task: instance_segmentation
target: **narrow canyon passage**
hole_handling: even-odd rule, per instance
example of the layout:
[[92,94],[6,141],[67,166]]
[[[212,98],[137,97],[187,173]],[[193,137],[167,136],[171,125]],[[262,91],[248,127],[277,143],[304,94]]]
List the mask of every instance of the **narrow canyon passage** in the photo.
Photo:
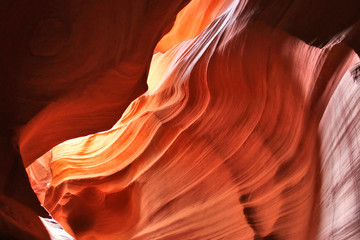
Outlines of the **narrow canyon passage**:
[[[358,130],[360,89],[359,76],[360,3],[356,1],[278,1],[251,0],[103,1],[40,1],[34,5],[24,0],[22,5],[2,3],[6,11],[2,18],[12,24],[4,26],[8,37],[2,40],[1,75],[4,79],[2,98],[5,131],[2,137],[3,175],[1,201],[12,211],[2,209],[0,231],[3,236],[15,239],[188,239],[277,239],[360,239],[359,220],[360,139]],[[47,222],[60,229],[58,233],[52,231]],[[12,178],[20,187],[11,188]],[[11,216],[22,215],[24,220]],[[33,227],[25,226],[31,220]]]

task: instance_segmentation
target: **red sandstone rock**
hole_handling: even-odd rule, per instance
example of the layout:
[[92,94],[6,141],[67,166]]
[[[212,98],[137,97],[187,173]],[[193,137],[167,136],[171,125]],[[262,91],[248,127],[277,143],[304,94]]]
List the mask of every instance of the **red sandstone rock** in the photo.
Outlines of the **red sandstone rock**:
[[3,195],[0,195],[0,239],[24,239],[35,240],[42,239],[40,240],[50,239],[49,235],[39,218],[37,214],[33,211],[25,206]]
[[[357,14],[360,8],[358,1],[347,0],[342,3],[322,0],[275,1],[208,1],[194,0],[178,14],[174,27],[166,36],[159,40],[170,28],[176,14],[187,1],[139,1],[60,2],[58,6],[44,2],[28,10],[6,4],[8,12],[15,11],[29,21],[18,23],[1,46],[10,60],[2,74],[13,79],[18,91],[4,93],[5,99],[14,99],[11,111],[6,112],[13,121],[6,125],[9,130],[25,124],[19,134],[20,152],[32,186],[40,201],[65,230],[77,239],[357,239],[359,235],[357,189],[359,162],[356,103],[358,86],[347,70],[359,60],[356,40],[358,25]],[[20,46],[15,53],[5,47]],[[5,15],[14,25],[17,19]],[[19,41],[19,32],[27,37]]]

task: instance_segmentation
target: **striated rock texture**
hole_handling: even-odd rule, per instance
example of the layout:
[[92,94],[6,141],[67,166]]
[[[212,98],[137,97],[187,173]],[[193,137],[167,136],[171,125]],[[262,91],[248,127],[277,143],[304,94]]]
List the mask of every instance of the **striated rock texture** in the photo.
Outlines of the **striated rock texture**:
[[[1,40],[2,62],[1,76],[5,78],[2,97],[4,105],[4,138],[5,165],[17,164],[21,156],[11,146],[11,140],[17,144],[32,187],[40,202],[70,235],[78,239],[299,239],[360,239],[359,222],[359,117],[359,57],[360,3],[356,0],[337,1],[321,0],[268,1],[264,0],[193,0],[184,8],[189,1],[40,1],[36,4],[23,0],[20,5],[3,1],[5,13],[0,17],[12,24],[3,26],[9,37]],[[31,194],[29,186],[23,184],[28,193],[23,204],[38,211],[32,215],[46,215]],[[4,167],[5,189],[9,188],[12,178],[11,171]],[[39,238],[57,238],[55,233],[50,234]],[[9,197],[19,200],[20,192]]]
[[360,208],[359,204],[360,194],[360,151],[360,114],[358,104],[360,101],[360,85],[358,81],[359,68],[354,68],[354,72],[352,71],[344,76],[331,99],[320,124],[319,134],[322,140],[321,147],[321,152],[323,156],[321,163],[322,167],[323,183],[323,187],[321,191],[321,206],[323,207],[320,234],[321,239],[357,239],[360,237],[359,218]]
[[35,210],[38,215],[48,218],[48,213],[41,207],[30,187],[24,168],[57,144],[69,139],[108,129],[118,120],[131,101],[146,91],[146,79],[154,48],[163,35],[168,32],[176,18],[176,15],[190,0],[169,1],[165,0],[150,1],[138,0],[56,0],[52,1],[42,0],[16,0],[12,1],[0,0],[0,80],[0,121],[1,125],[0,150],[1,155],[0,180],[0,192],[9,197]]

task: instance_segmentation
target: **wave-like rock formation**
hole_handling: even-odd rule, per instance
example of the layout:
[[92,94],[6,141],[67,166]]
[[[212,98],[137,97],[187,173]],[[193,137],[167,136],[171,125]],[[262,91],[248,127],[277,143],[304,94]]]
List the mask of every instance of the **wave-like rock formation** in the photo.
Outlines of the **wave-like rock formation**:
[[[56,0],[52,1],[42,0],[16,0],[12,1],[0,0],[0,77],[1,81],[0,92],[0,122],[1,126],[0,149],[1,156],[0,179],[0,193],[34,210],[37,215],[48,217],[48,213],[41,207],[35,195],[32,191],[24,168],[31,164],[36,159],[56,145],[71,138],[82,136],[111,128],[132,101],[146,91],[147,74],[155,46],[164,34],[168,32],[176,18],[177,14],[190,0],[167,1],[99,0]],[[9,232],[1,228],[1,232]]]
[[[284,240],[291,239],[360,239],[359,217],[360,143],[359,131],[360,71],[359,59],[360,45],[360,3],[356,0],[337,1],[321,0],[268,1],[264,0],[119,1],[42,1],[34,5],[24,0],[23,7],[4,2],[7,12],[2,18],[14,24],[1,46],[5,54],[1,59],[4,69],[2,73],[12,84],[4,85],[4,115],[13,121],[1,121],[7,127],[2,140],[9,145],[14,137],[33,190],[41,203],[69,234],[78,239],[194,239],[268,239]],[[51,234],[47,236],[38,220],[39,232],[32,233],[42,239],[53,238],[71,239],[64,233],[56,235],[47,224],[62,230],[54,220],[43,220]],[[27,216],[45,215],[26,185],[28,202],[19,200],[19,194],[6,194],[36,211]],[[7,155],[17,165],[20,158],[15,148]],[[7,185],[11,184],[12,172],[5,169]],[[21,229],[20,225],[10,222],[13,229]],[[8,236],[14,231],[6,227]]]

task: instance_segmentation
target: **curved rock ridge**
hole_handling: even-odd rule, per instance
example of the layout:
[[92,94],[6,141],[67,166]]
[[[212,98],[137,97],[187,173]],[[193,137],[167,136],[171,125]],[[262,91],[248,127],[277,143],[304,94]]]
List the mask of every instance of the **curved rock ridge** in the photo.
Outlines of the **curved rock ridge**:
[[131,101],[146,91],[146,79],[155,45],[172,25],[178,13],[190,0],[165,1],[140,0],[102,1],[60,1],[50,2],[42,0],[33,5],[31,1],[17,0],[25,6],[18,8],[10,3],[5,6],[9,13],[16,11],[18,18],[23,18],[27,21],[17,21],[15,17],[5,15],[3,20],[15,25],[2,45],[4,54],[1,58],[4,77],[13,82],[4,93],[11,100],[5,100],[14,108],[7,116],[13,119],[9,128],[18,128],[19,147],[25,167],[56,145],[66,140],[109,129],[114,125]]
[[[223,12],[194,38],[187,40],[205,26],[195,21],[194,27],[187,28],[188,21],[180,19],[196,12],[195,4],[203,5],[206,1],[196,1],[184,9],[173,31],[175,41],[163,37],[164,44],[153,57],[147,81],[149,89],[129,105],[118,122],[109,130],[66,141],[54,147],[27,168],[30,181],[41,202],[64,229],[77,239],[330,239],[356,239],[359,235],[357,217],[359,205],[355,200],[358,196],[357,176],[359,148],[356,144],[358,119],[355,100],[358,96],[358,87],[346,71],[360,59],[348,45],[339,41],[339,27],[324,34],[311,46],[302,40],[312,39],[310,32],[307,39],[302,39],[303,29],[293,32],[292,27],[298,25],[289,20],[296,8],[292,6],[282,12],[269,3],[265,8],[262,1],[242,1],[222,2],[214,5],[215,13]],[[346,175],[345,184],[338,188],[341,174]],[[182,29],[184,23],[186,31],[186,39],[175,29]],[[269,16],[277,16],[277,20],[269,20]],[[341,153],[345,148],[350,157]],[[343,166],[337,166],[342,158]]]
[[[52,1],[42,0],[0,0],[0,95],[0,194],[10,198],[14,205],[22,204],[34,211],[26,211],[28,220],[40,217],[49,218],[49,214],[40,204],[29,183],[25,168],[53,147],[66,140],[108,129],[114,125],[131,102],[146,91],[146,78],[155,46],[172,25],[178,13],[190,0],[106,0],[56,0]],[[0,234],[6,233],[7,238],[19,236],[19,232],[24,231],[19,223],[9,221],[14,225],[0,224]],[[19,208],[19,215],[26,213]]]

